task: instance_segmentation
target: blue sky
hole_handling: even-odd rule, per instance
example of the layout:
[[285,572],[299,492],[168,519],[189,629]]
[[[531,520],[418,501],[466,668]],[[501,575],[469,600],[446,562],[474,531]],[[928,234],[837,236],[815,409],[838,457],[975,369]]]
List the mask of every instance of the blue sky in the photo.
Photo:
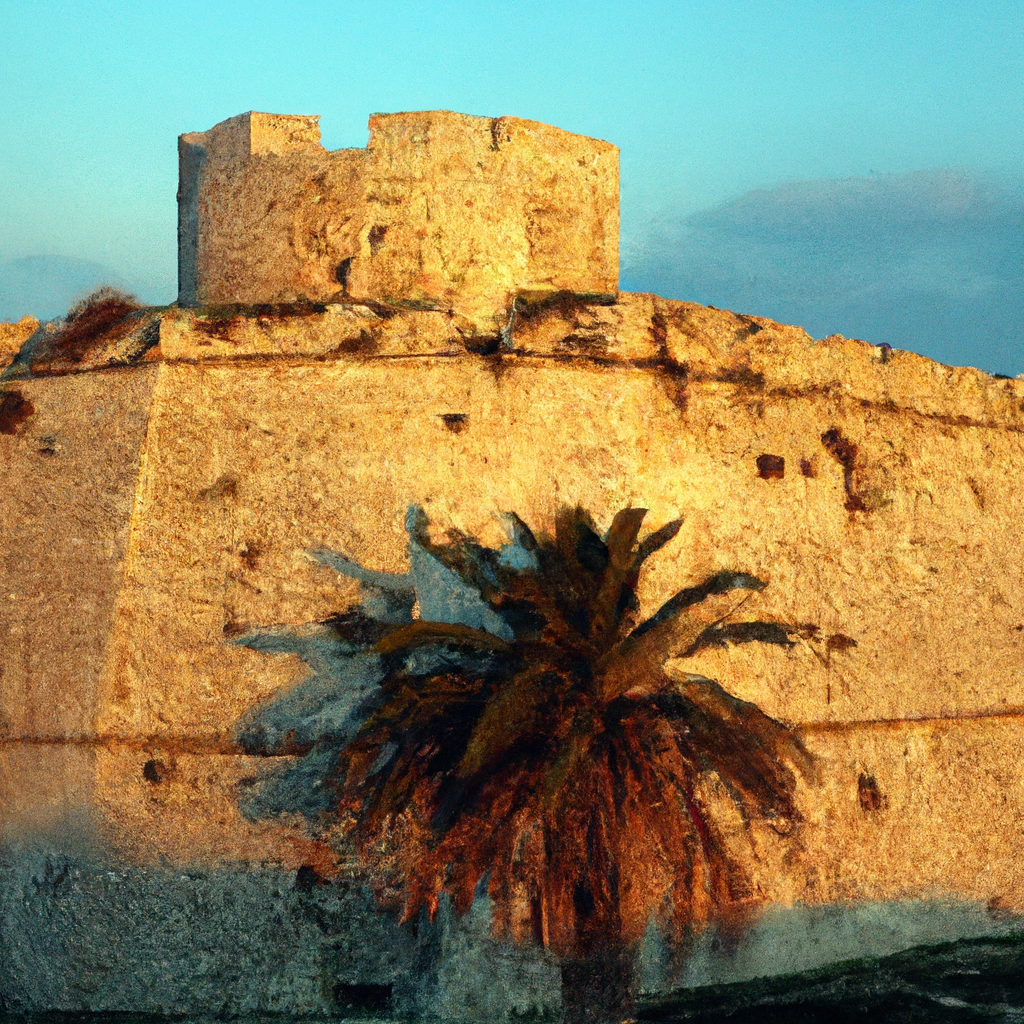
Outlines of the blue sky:
[[537,119],[615,142],[622,151],[623,285],[801,323],[817,336],[835,331],[1013,374],[1024,370],[1011,320],[1024,314],[1021,266],[1024,261],[1024,3],[1016,2],[759,2],[425,3],[363,2],[142,3],[0,0],[0,316],[31,293],[32,257],[62,256],[55,268],[94,264],[155,302],[175,294],[176,136],[248,109],[319,114],[327,147],[364,146],[369,112],[436,108]]

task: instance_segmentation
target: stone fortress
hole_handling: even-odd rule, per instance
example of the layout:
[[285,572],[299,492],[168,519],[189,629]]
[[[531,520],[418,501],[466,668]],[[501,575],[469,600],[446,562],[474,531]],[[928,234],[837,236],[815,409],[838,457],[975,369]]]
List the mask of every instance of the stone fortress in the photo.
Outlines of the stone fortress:
[[378,910],[340,854],[310,835],[299,815],[250,819],[239,806],[269,760],[240,750],[235,726],[254,705],[294,688],[309,672],[297,654],[272,657],[230,642],[249,628],[321,622],[358,601],[358,587],[306,553],[327,548],[386,573],[406,568],[405,508],[421,503],[435,525],[501,543],[495,513],[512,509],[535,528],[548,529],[559,505],[580,503],[604,526],[626,504],[646,506],[652,526],[685,516],[679,536],[654,559],[640,595],[645,611],[715,570],[740,568],[769,582],[748,604],[752,616],[810,625],[793,648],[711,648],[687,664],[796,730],[820,768],[797,792],[803,821],[789,838],[757,822],[734,824],[757,910],[726,942],[709,929],[682,960],[661,944],[655,922],[636,959],[644,992],[784,973],[932,941],[1015,930],[1024,907],[1024,779],[1019,771],[1024,690],[1024,490],[1024,383],[744,315],[617,289],[618,188],[616,148],[533,122],[434,112],[373,117],[367,150],[323,151],[314,118],[249,113],[180,139],[179,304],[126,310],[92,331],[77,321],[0,325],[0,460],[6,480],[0,510],[0,1010],[337,1014],[383,1008],[469,1021],[559,1011],[558,967],[540,949],[492,940],[486,899],[413,932]]

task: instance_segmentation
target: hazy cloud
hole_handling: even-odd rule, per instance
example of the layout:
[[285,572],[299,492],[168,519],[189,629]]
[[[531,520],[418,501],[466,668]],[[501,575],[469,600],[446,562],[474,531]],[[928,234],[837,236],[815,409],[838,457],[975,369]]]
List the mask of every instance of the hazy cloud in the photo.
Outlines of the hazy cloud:
[[920,352],[940,361],[1014,374],[1024,371],[1024,354],[1018,334],[1024,318],[1024,187],[967,172],[933,171],[905,175],[790,183],[774,189],[751,192],[717,208],[680,218],[668,212],[623,248],[622,287],[704,303],[804,326],[815,338],[837,333]]
[[110,285],[132,291],[115,271],[99,264],[60,256],[31,256],[0,262],[0,321],[16,320],[27,314],[43,319],[51,319],[64,315],[73,303],[102,285]]

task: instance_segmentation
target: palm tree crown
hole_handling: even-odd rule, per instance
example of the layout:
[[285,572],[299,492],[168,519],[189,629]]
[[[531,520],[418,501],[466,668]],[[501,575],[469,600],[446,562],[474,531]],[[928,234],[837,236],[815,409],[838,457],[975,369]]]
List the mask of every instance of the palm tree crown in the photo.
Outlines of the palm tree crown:
[[384,901],[398,905],[405,920],[436,908],[443,893],[464,911],[485,888],[493,900],[495,932],[538,941],[568,959],[611,945],[622,949],[639,938],[654,914],[688,930],[743,899],[743,877],[701,795],[699,780],[714,772],[744,818],[799,818],[794,802],[796,772],[809,766],[807,753],[792,732],[702,675],[669,675],[664,662],[710,646],[754,641],[790,646],[797,628],[766,621],[729,622],[728,615],[707,612],[718,595],[764,589],[763,581],[742,572],[721,572],[674,595],[656,614],[640,622],[636,587],[643,563],[678,533],[678,519],[639,539],[645,509],[624,508],[601,537],[589,515],[577,507],[557,513],[553,537],[537,536],[515,514],[504,517],[510,542],[496,551],[454,531],[443,545],[430,541],[425,513],[414,507],[408,514],[410,569],[406,575],[373,572],[334,552],[313,551],[314,558],[362,584],[363,602],[355,609],[304,629],[269,628],[236,640],[259,651],[300,653],[315,673],[284,696],[254,708],[239,725],[239,740],[250,751],[301,754],[288,770],[268,776],[246,800],[250,815],[297,810],[353,840]]

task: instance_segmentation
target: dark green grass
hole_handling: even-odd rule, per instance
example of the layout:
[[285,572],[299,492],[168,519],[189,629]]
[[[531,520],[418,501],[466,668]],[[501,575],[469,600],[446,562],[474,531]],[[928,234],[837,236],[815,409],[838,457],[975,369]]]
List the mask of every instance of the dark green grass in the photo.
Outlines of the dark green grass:
[[880,1024],[914,1024],[920,1022],[1024,1021],[1024,933],[1008,937],[966,940],[912,949],[883,958],[850,961],[801,974],[689,990],[642,1004],[637,1016],[642,1021],[748,1024],[841,1024],[854,1021],[871,1021]]

